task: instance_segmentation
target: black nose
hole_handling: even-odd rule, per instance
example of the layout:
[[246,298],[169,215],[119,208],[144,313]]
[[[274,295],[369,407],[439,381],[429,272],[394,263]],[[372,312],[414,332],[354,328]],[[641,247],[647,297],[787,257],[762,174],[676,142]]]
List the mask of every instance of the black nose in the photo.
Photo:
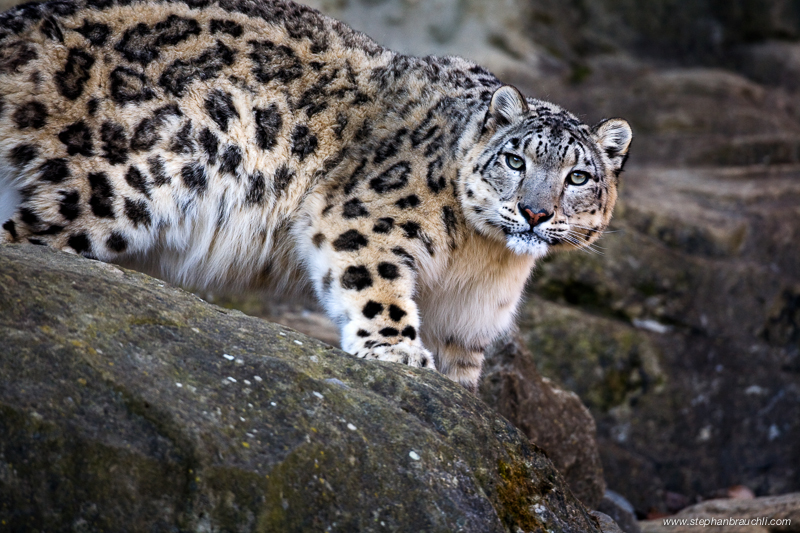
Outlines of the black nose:
[[523,216],[532,228],[551,219],[555,213],[548,213],[544,210],[534,211],[530,206],[519,203],[518,208]]

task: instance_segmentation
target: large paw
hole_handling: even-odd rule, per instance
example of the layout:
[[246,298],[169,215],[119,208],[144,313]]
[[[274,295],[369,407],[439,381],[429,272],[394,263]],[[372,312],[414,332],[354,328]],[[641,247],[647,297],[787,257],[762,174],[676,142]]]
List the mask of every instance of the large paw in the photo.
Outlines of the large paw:
[[436,370],[433,356],[428,350],[421,346],[415,346],[402,343],[392,345],[379,345],[367,350],[360,350],[356,355],[363,358],[394,362],[414,367]]

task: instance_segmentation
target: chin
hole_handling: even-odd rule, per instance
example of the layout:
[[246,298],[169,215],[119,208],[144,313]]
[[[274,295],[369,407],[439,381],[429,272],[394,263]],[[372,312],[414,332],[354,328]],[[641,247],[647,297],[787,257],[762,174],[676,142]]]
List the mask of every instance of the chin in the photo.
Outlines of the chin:
[[519,255],[527,255],[532,256],[537,259],[544,257],[548,252],[550,248],[549,244],[541,240],[531,233],[524,234],[514,234],[506,236],[506,245],[510,250]]

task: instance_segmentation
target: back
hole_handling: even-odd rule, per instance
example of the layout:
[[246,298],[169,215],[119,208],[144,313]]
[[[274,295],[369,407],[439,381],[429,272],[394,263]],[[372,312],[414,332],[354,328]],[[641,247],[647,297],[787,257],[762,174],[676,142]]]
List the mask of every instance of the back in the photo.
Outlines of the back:
[[285,2],[238,2],[213,4],[156,2],[89,3],[57,2],[19,6],[0,17],[0,212],[4,222],[23,203],[17,217],[5,223],[2,239],[51,245],[104,260],[136,263],[175,281],[197,285],[216,285],[253,277],[280,244],[281,231],[320,176],[318,171],[331,163],[358,125],[348,117],[376,106],[366,80],[372,67],[384,64],[392,56],[366,37],[303,6]]

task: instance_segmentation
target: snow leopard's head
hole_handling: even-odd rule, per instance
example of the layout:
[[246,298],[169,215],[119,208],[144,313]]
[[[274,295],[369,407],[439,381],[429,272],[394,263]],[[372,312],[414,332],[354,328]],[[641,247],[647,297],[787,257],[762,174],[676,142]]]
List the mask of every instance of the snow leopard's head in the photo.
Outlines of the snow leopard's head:
[[543,256],[551,249],[589,246],[609,224],[617,196],[618,178],[627,156],[632,134],[629,124],[623,119],[605,119],[593,127],[583,124],[573,115],[553,104],[523,97],[515,87],[503,86],[496,90],[487,109],[478,140],[467,157],[460,197],[468,221],[482,234],[502,240],[516,253]]

